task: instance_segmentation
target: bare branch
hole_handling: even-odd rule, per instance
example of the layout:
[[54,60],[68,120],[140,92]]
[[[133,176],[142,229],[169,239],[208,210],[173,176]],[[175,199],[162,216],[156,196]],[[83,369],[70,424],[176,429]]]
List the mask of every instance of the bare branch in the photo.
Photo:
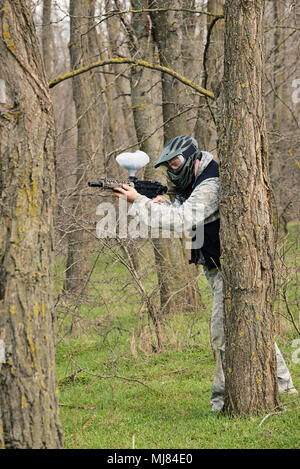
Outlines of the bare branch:
[[88,65],[72,71],[66,74],[61,75],[49,82],[49,88],[52,88],[58,84],[70,78],[72,78],[88,71],[95,68],[100,67],[111,64],[119,65],[126,64],[131,64],[134,66],[139,66],[166,73],[184,84],[190,87],[199,93],[214,100],[215,98],[214,93],[205,89],[199,85],[196,84],[191,81],[170,68],[157,64],[153,64],[144,60],[134,59],[123,57],[125,58],[109,58],[105,60],[96,61]]
[[207,11],[194,9],[184,8],[150,8],[146,9],[142,9],[138,10],[133,9],[125,10],[113,10],[102,15],[105,18],[100,21],[102,21],[106,20],[116,15],[122,15],[130,13],[132,14],[149,13],[163,13],[171,11],[178,12],[185,12],[195,14],[201,14],[217,18],[224,18],[224,16],[222,15],[218,15]]

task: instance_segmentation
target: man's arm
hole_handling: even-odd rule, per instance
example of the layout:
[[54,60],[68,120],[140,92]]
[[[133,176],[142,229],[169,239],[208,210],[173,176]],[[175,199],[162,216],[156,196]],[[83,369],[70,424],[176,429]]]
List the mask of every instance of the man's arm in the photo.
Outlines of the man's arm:
[[[156,203],[150,200],[146,197],[139,194],[135,195],[133,202],[128,214],[145,225],[153,228],[170,229],[175,231],[190,230],[194,227],[205,223],[206,220],[218,211],[219,178],[212,178],[206,180],[197,186],[187,200],[181,205],[177,207],[168,204],[160,203]],[[127,197],[130,202],[131,200]]]

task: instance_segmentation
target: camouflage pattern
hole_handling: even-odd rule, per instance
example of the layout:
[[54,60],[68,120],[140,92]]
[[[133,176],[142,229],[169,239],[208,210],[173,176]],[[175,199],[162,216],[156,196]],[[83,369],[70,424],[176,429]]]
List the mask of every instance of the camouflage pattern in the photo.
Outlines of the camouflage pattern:
[[210,327],[211,343],[215,353],[216,363],[213,386],[210,401],[212,407],[212,411],[218,411],[222,410],[224,403],[225,381],[224,371],[225,369],[225,340],[224,333],[223,310],[223,281],[220,269],[213,269],[209,270],[203,265],[203,270],[212,292],[213,300],[211,319]]
[[279,391],[280,393],[297,394],[297,391],[293,384],[293,382],[289,371],[280,351],[276,343],[275,342],[275,347],[277,362],[277,371],[278,381]]

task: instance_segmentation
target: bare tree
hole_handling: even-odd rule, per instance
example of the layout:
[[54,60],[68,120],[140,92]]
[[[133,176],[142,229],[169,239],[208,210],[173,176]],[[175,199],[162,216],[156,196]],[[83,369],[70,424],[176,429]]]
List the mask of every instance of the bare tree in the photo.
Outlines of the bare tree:
[[55,349],[53,295],[53,216],[55,181],[54,162],[54,124],[52,107],[36,35],[31,15],[24,1],[1,1],[0,81],[1,91],[0,118],[1,207],[0,282],[0,334],[6,350],[6,359],[0,370],[0,439],[4,448],[62,448],[62,433],[58,416],[57,386],[55,372]]
[[[180,2],[164,2],[159,0],[148,1],[150,9],[155,9],[164,8],[168,11],[162,12],[153,11],[150,13],[153,26],[153,36],[158,49],[159,59],[162,66],[176,70],[177,73],[184,74],[184,64],[188,66],[188,59],[184,62],[181,51],[185,49],[186,43],[182,40],[183,32],[183,28],[182,23],[183,15],[180,10],[181,6]],[[169,286],[166,291],[164,304],[167,300],[168,310],[173,310],[179,307],[185,309],[192,308],[199,304],[199,292],[195,283],[192,279],[197,277],[197,273],[194,266],[188,266],[187,253],[180,240],[172,239],[172,244],[169,248],[169,255],[160,256],[160,262],[164,271],[168,270],[174,273],[168,277]],[[161,84],[162,94],[161,103],[164,131],[163,139],[165,143],[176,136],[186,134],[190,131],[184,111],[188,105],[184,90],[179,81],[168,75],[164,72],[161,77]],[[178,275],[178,271],[184,273],[183,277],[187,279],[189,286],[183,289],[182,277]],[[179,293],[173,295],[170,299],[170,291]],[[190,71],[190,65],[186,68]],[[173,10],[178,8],[178,12]]]
[[[176,69],[177,72],[182,74],[183,70],[183,62],[181,54],[181,27],[182,13],[169,10],[163,13],[157,12],[152,12],[151,16],[153,24],[153,30],[154,36],[158,49],[160,64],[169,68]],[[182,95],[182,89],[178,81],[164,73],[161,78],[162,82],[162,106],[164,125],[164,141],[166,142],[177,135],[183,135],[187,133],[187,129],[185,117],[180,111],[182,110],[180,98]],[[153,0],[148,3],[151,8],[158,8],[165,7],[167,9],[171,7],[180,9],[180,1],[171,1]]]
[[[162,148],[161,140],[162,136],[157,123],[162,119],[159,113],[160,106],[155,106],[155,102],[160,104],[161,97],[158,77],[152,71],[145,69],[132,68],[131,75],[131,95],[134,119],[137,137],[141,144],[141,149],[150,155],[150,163],[145,170],[144,176],[150,180],[157,180],[166,183],[164,175],[154,169],[154,165]],[[188,294],[184,290],[182,280],[179,286],[177,273],[179,260],[177,255],[176,264],[172,264],[170,256],[170,245],[169,240],[161,239],[152,239],[160,289],[161,311],[165,314],[174,310],[178,311],[182,308],[193,308],[195,301],[187,305]],[[131,55],[152,62],[155,52],[155,47],[152,37],[151,19],[149,14],[143,13],[132,16]],[[132,9],[147,9],[148,1],[132,1]],[[172,249],[181,254],[179,241],[174,239]],[[176,286],[180,292],[175,296]],[[189,286],[186,290],[190,291],[193,287]],[[154,98],[154,92],[158,98]],[[184,299],[182,293],[184,291]]]
[[52,0],[43,0],[43,14],[42,18],[43,22],[42,33],[42,53],[45,71],[47,77],[49,80],[52,76],[53,70],[52,45],[52,37],[51,16],[51,12]]
[[[68,250],[65,287],[67,291],[87,292],[90,267],[88,250],[89,240],[87,233],[87,198],[81,195],[85,190],[90,172],[97,167],[96,162],[99,149],[99,140],[97,134],[100,111],[97,100],[97,90],[93,71],[73,79],[73,97],[75,105],[77,124],[77,144],[76,185],[75,194],[73,198],[72,219],[68,231]],[[74,69],[85,63],[89,63],[90,50],[89,33],[91,25],[89,19],[94,16],[95,0],[83,1],[76,1],[70,0],[70,42],[69,46],[71,66]]]
[[[220,18],[223,8],[224,0],[207,0],[207,11],[219,16],[206,16],[205,39],[205,44],[203,52],[202,76],[202,86],[213,91],[216,97],[219,93],[222,79],[224,47],[224,23]],[[205,96],[200,96],[198,113],[194,133],[201,149],[211,150],[216,148],[216,106],[208,100]]]

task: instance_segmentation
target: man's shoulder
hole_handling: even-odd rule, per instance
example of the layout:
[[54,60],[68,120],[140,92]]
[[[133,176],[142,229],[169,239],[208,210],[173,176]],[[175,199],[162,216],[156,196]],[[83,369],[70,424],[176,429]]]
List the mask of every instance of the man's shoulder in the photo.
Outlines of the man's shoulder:
[[208,179],[217,178],[219,178],[219,166],[217,162],[213,159],[210,162],[202,172],[197,176],[193,185],[193,188],[195,188],[204,181]]

